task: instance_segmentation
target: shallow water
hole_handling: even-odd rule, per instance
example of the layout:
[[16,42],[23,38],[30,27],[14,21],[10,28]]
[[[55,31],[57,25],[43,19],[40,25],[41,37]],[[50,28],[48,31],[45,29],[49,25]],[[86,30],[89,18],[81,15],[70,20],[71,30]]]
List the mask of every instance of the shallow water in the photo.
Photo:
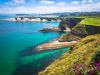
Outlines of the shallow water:
[[34,47],[38,45],[43,43],[48,42],[62,35],[62,33],[55,32],[45,33],[38,32],[38,30],[43,29],[41,28],[52,27],[57,27],[59,24],[59,22],[14,22],[0,21],[0,61],[1,59],[0,64],[0,75],[30,75],[35,74],[33,75],[37,74],[37,72],[41,70],[42,69],[43,69],[49,64],[57,58],[62,54],[65,52],[66,52],[70,49],[68,48],[59,49],[48,51],[46,51],[34,53],[33,51],[35,50]]

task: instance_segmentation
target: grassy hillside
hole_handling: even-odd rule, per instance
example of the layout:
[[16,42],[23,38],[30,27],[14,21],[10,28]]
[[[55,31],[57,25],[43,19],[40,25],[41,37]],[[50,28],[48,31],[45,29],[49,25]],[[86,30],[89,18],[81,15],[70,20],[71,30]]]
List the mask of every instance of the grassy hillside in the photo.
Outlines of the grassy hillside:
[[86,18],[79,23],[82,24],[95,26],[100,26],[100,17],[93,17],[95,18],[91,17],[93,18]]
[[80,40],[80,42],[76,44],[74,48],[72,49],[70,53],[66,53],[53,63],[49,66],[43,71],[38,74],[41,75],[99,75],[100,73],[100,34],[98,34],[94,35],[88,36]]

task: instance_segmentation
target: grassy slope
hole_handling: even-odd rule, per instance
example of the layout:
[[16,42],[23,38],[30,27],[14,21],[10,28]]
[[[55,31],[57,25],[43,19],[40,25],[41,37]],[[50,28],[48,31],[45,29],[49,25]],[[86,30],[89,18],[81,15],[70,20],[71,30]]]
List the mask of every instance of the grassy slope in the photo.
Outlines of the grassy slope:
[[[83,18],[83,20],[78,24],[82,24],[95,26],[100,26],[100,16],[77,16],[73,17],[70,17],[71,18]],[[68,17],[66,17],[66,18],[70,18]]]
[[[96,52],[100,51],[100,35],[98,34],[96,35],[86,36],[88,37],[84,38],[77,44],[76,45],[73,49],[71,53],[66,53],[61,57],[49,66],[43,71],[38,74],[41,75],[81,75],[78,73],[83,73],[83,75],[86,75],[87,71],[89,71],[89,67],[88,67],[90,64],[94,55],[96,54]],[[99,72],[98,70],[95,71]]]
[[95,26],[100,26],[100,17],[91,17],[93,18],[90,17],[88,18],[86,18],[79,23],[82,24]]

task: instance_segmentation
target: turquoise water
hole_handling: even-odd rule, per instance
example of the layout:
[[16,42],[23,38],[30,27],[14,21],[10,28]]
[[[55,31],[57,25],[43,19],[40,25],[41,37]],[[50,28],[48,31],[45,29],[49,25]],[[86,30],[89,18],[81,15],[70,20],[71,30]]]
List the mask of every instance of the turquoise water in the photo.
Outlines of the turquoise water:
[[61,36],[63,34],[61,33],[56,32],[44,33],[38,32],[38,30],[39,30],[46,27],[57,27],[59,24],[59,22],[14,22],[0,21],[0,75],[30,75],[34,74],[33,75],[37,74],[40,70],[44,69],[49,64],[57,58],[62,54],[65,52],[66,52],[70,49],[68,48],[66,48],[54,50],[48,51],[38,52],[34,52],[35,49],[33,48],[36,46],[43,43],[48,42],[56,38]]

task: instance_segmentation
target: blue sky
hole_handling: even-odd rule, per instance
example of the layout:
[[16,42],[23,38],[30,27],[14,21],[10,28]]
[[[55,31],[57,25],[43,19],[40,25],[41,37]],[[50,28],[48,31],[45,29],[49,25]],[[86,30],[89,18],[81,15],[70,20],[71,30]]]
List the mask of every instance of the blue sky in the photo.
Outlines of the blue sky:
[[93,11],[100,12],[100,0],[0,0],[0,13],[2,14],[6,13],[5,14],[22,13],[49,13],[64,12],[91,12]]

